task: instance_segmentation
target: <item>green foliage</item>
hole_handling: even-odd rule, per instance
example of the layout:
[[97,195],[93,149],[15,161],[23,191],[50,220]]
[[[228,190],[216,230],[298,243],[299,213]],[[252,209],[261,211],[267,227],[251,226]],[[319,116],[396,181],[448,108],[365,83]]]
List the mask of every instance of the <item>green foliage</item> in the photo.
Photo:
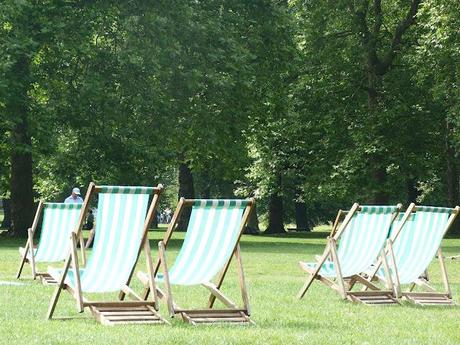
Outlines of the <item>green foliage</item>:
[[[13,152],[32,152],[35,198],[61,200],[73,186],[85,187],[91,181],[107,184],[165,184],[168,189],[166,203],[173,207],[176,198],[178,165],[185,164],[192,170],[197,197],[257,196],[260,213],[266,213],[269,196],[283,196],[288,223],[293,220],[293,201],[305,202],[313,218],[325,221],[338,206],[347,207],[352,201],[369,202],[384,194],[391,203],[415,199],[425,203],[445,204],[451,202],[452,182],[459,177],[451,168],[458,167],[460,109],[459,94],[460,56],[458,2],[426,0],[419,5],[417,1],[271,1],[154,1],[104,2],[5,0],[0,6],[0,195],[9,196],[11,175],[10,158]],[[20,121],[26,122],[31,144],[18,143],[13,133]],[[417,15],[406,17],[415,3]],[[397,31],[407,23],[400,38]]]

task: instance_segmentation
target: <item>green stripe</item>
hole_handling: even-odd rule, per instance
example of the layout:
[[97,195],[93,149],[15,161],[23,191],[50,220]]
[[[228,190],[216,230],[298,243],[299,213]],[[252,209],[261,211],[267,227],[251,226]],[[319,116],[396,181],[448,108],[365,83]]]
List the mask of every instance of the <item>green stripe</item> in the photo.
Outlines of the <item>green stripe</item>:
[[362,206],[361,207],[361,212],[370,213],[383,214],[394,213],[397,209],[397,207],[393,206],[380,206],[368,205],[364,205]]
[[449,213],[453,210],[450,208],[441,207],[427,206],[417,206],[416,209],[418,211],[426,212],[443,213]]
[[82,208],[82,204],[74,203],[44,203],[44,207],[46,208],[53,209],[80,209]]
[[98,186],[99,189],[100,187],[100,192],[102,193],[119,194],[119,193],[124,194],[153,194],[155,189],[154,187],[134,186]]
[[[229,202],[229,207],[234,207],[239,200],[241,203],[241,207],[246,207],[250,201],[251,200],[231,199],[194,199],[193,202],[193,206],[202,206],[202,203],[205,203],[204,207],[220,207],[224,206],[224,202]],[[217,203],[217,205],[213,206],[213,203]]]

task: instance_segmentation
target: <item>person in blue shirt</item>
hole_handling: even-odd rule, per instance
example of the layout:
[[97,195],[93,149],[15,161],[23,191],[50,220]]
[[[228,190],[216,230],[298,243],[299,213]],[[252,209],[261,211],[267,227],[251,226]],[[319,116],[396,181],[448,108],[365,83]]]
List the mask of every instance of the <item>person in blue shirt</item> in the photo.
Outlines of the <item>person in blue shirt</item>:
[[72,192],[70,196],[65,199],[64,203],[83,203],[83,200],[80,195],[81,195],[80,190],[80,189],[76,187],[72,189]]

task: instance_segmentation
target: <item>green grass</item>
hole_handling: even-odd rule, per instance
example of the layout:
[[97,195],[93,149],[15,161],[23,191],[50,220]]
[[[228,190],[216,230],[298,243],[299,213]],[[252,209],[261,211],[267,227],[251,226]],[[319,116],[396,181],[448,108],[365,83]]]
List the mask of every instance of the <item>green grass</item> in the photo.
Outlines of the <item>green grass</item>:
[[[417,307],[407,304],[400,306],[369,307],[342,301],[336,293],[322,285],[315,283],[302,301],[298,301],[295,297],[305,278],[297,264],[298,260],[311,260],[315,254],[320,254],[324,247],[326,233],[315,232],[310,234],[295,233],[277,237],[257,236],[243,236],[242,248],[245,271],[249,287],[252,317],[256,324],[252,326],[218,325],[193,327],[175,319],[171,320],[172,326],[128,326],[106,327],[97,323],[88,311],[78,315],[73,298],[64,291],[56,309],[57,320],[46,321],[45,317],[51,295],[54,289],[33,281],[29,277],[30,270],[27,266],[22,286],[0,286],[0,343],[11,344],[121,344],[243,344],[460,344],[460,307]],[[0,281],[13,281],[19,260],[17,248],[22,242],[14,239],[0,238]],[[207,298],[206,290],[199,288],[189,289],[178,287],[173,290],[179,305],[203,307]],[[460,303],[460,261],[447,261],[455,301]],[[239,301],[236,275],[233,267],[224,286],[224,292]],[[460,239],[447,239],[443,245],[445,255],[460,254]],[[432,264],[431,280],[440,288],[440,278],[439,269],[436,260]],[[157,240],[164,234],[160,231],[151,232],[151,242],[154,253]],[[182,235],[172,243],[170,258],[176,253],[181,242]],[[141,257],[140,268],[145,270],[145,260]],[[161,312],[165,317],[167,313],[162,303]],[[135,290],[140,291],[141,286],[136,281]]]

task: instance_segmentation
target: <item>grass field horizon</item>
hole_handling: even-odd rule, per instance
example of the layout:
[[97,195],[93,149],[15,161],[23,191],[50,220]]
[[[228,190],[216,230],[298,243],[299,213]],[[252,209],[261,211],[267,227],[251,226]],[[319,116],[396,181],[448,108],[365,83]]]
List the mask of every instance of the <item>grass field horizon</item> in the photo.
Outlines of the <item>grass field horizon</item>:
[[[400,306],[369,307],[341,300],[337,293],[316,282],[301,301],[295,297],[306,277],[298,267],[298,260],[312,260],[315,254],[321,254],[324,248],[328,227],[323,226],[311,233],[293,233],[277,236],[261,235],[257,236],[243,235],[241,244],[245,273],[248,284],[251,308],[251,316],[256,325],[229,325],[191,326],[173,318],[170,325],[131,325],[110,327],[99,325],[88,310],[81,314],[76,312],[75,302],[67,292],[63,292],[56,310],[56,320],[46,321],[45,316],[54,287],[44,286],[30,278],[30,267],[26,266],[23,277],[19,282],[23,285],[0,285],[0,343],[5,344],[75,344],[80,343],[103,344],[148,344],[155,343],[170,344],[174,343],[193,344],[285,344],[460,344],[460,336],[458,332],[460,307],[417,307],[405,302]],[[18,247],[24,245],[24,240],[4,237],[0,237],[0,281],[18,282],[14,277],[19,263]],[[205,289],[197,287],[189,288],[175,287],[173,291],[179,305],[186,307],[203,307],[208,297]],[[460,261],[447,260],[447,265],[454,301],[460,303]],[[240,304],[236,272],[233,264],[222,290]],[[460,254],[460,238],[450,238],[443,241],[444,256]],[[430,266],[430,278],[436,287],[441,288],[439,265],[436,258]],[[157,243],[164,233],[163,229],[149,232],[153,256],[157,255]],[[168,261],[177,253],[183,238],[183,233],[178,233],[171,243]],[[137,269],[145,271],[145,259],[141,257]],[[165,304],[161,303],[160,313],[168,319]],[[135,278],[133,288],[141,292],[141,284]],[[116,298],[116,294],[104,296],[105,300]],[[40,265],[41,270],[48,265]]]

